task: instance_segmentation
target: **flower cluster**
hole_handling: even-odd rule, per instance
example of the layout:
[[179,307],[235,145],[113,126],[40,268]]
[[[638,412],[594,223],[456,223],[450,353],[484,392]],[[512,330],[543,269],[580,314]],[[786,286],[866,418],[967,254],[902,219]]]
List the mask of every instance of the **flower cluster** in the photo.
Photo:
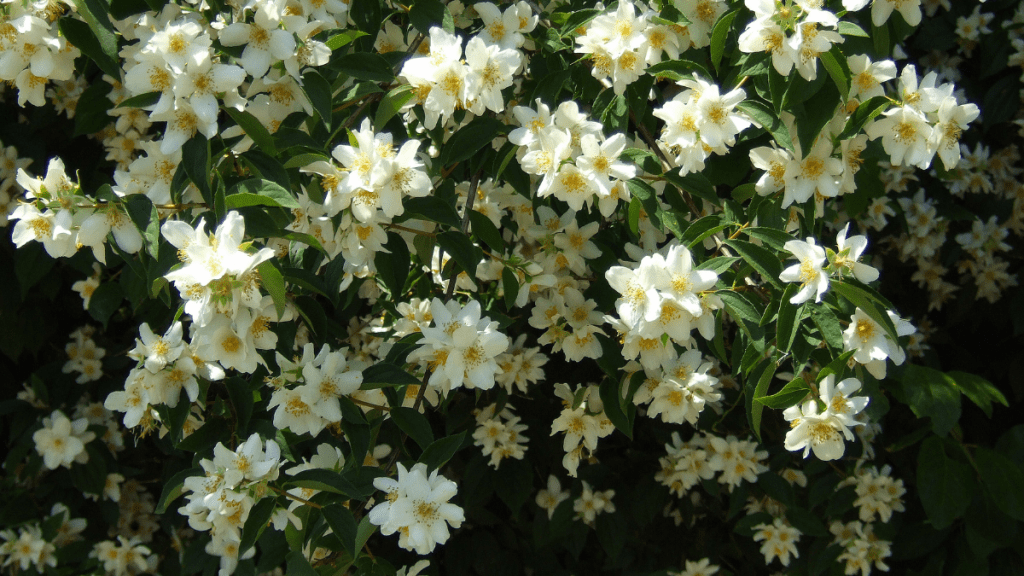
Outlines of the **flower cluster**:
[[785,446],[787,450],[798,451],[802,448],[805,459],[812,449],[816,457],[822,460],[834,460],[842,456],[845,450],[844,440],[854,440],[850,427],[863,424],[855,420],[855,416],[865,408],[869,401],[867,397],[849,397],[860,388],[862,383],[855,378],[848,378],[836,384],[834,374],[829,374],[819,382],[819,404],[814,398],[801,405],[793,406],[784,411],[784,417],[790,422],[791,430],[786,434]]
[[244,552],[239,549],[242,528],[254,504],[264,494],[266,482],[277,479],[281,462],[280,447],[272,440],[266,440],[266,446],[258,435],[254,434],[233,452],[219,442],[214,449],[214,460],[202,459],[200,463],[206,475],[186,478],[184,482],[188,503],[178,509],[179,513],[187,517],[190,528],[201,531],[210,531],[212,538],[206,547],[206,552],[220,557],[221,575],[233,573],[239,559],[250,558],[255,552],[255,548]]
[[675,165],[679,166],[681,175],[705,169],[705,162],[711,154],[726,154],[731,146],[735,145],[737,135],[753,124],[746,115],[736,112],[735,107],[746,98],[745,92],[738,87],[724,94],[718,85],[708,82],[696,74],[692,80],[681,80],[677,84],[684,89],[662,107],[654,110],[652,115],[665,121],[659,143],[674,159]]
[[342,421],[340,398],[349,396],[358,390],[364,376],[348,362],[348,349],[332,350],[326,345],[315,356],[313,344],[306,344],[302,355],[290,360],[278,353],[276,360],[281,374],[268,380],[272,393],[268,408],[274,409],[274,426],[280,429],[287,429],[297,434],[308,433],[314,437],[328,425],[337,424]]
[[655,475],[655,479],[670,489],[676,496],[681,497],[702,480],[712,480],[718,474],[718,482],[727,485],[730,492],[744,482],[756,482],[759,475],[769,470],[764,463],[768,455],[766,451],[758,450],[758,444],[751,440],[741,440],[734,436],[720,437],[710,434],[698,432],[688,441],[684,442],[676,431],[672,433],[672,442],[665,444],[666,456],[659,459],[660,469]]
[[598,439],[609,435],[614,430],[614,426],[604,413],[597,385],[579,386],[573,391],[567,384],[555,384],[555,394],[562,399],[563,408],[560,414],[552,423],[551,435],[564,431],[563,450],[567,453],[561,462],[572,477],[576,477],[580,460],[584,457],[584,449],[589,455],[597,450]]
[[87,419],[81,418],[71,421],[61,410],[54,410],[49,417],[42,419],[43,427],[33,433],[32,438],[35,444],[35,449],[42,458],[45,466],[52,471],[59,467],[71,468],[73,463],[86,464],[89,460],[89,454],[84,446],[96,438],[95,433],[87,430],[89,423]]
[[448,527],[459,528],[465,519],[462,508],[448,501],[457,493],[456,484],[442,476],[435,469],[428,478],[426,464],[418,463],[408,470],[398,462],[398,479],[383,477],[374,480],[374,487],[387,493],[385,501],[378,504],[369,512],[370,522],[381,527],[381,534],[388,535],[399,532],[399,546],[423,555],[432,552],[437,545],[446,542],[450,535]]
[[480,446],[484,456],[490,456],[489,464],[498,470],[501,460],[508,458],[523,459],[526,449],[528,438],[520,434],[527,429],[526,425],[521,423],[521,419],[513,413],[511,405],[506,405],[499,413],[495,414],[496,405],[492,404],[476,413],[477,428],[473,435],[475,445]]

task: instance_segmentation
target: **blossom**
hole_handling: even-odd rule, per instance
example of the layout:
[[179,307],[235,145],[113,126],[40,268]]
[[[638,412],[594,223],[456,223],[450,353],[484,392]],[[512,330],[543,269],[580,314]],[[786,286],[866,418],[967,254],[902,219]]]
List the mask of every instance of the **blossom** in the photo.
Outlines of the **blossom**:
[[835,374],[829,374],[820,383],[820,400],[824,410],[812,399],[801,405],[790,407],[784,411],[784,417],[790,422],[791,430],[786,434],[785,444],[786,450],[799,451],[802,447],[805,458],[812,449],[816,457],[824,461],[833,460],[842,456],[845,450],[843,438],[853,441],[853,435],[849,427],[862,424],[853,417],[862,411],[869,401],[866,397],[848,397],[862,386],[860,381],[854,378],[847,378],[835,386]]
[[546,489],[540,490],[536,497],[536,501],[537,505],[546,510],[550,519],[552,518],[560,503],[568,499],[570,495],[568,491],[563,491],[557,478],[553,475],[549,475]]
[[831,264],[841,276],[845,274],[852,274],[859,282],[866,283],[875,281],[878,277],[878,270],[859,261],[867,245],[867,238],[861,235],[848,237],[849,223],[837,234],[837,245],[838,251],[831,260]]
[[398,479],[383,477],[374,480],[374,486],[387,493],[387,499],[370,509],[369,518],[371,523],[381,527],[381,533],[386,536],[400,531],[399,547],[422,554],[430,554],[438,544],[444,544],[450,536],[448,526],[459,529],[465,517],[462,508],[448,501],[457,493],[457,485],[434,471],[428,477],[426,464],[418,463],[408,470],[398,462]]
[[[905,359],[905,353],[898,343],[893,341],[887,331],[868,314],[858,307],[851,319],[849,326],[843,333],[844,351],[855,351],[852,360],[864,365],[872,375],[879,379],[884,378],[886,373],[886,359],[890,359],[896,365],[901,365]],[[915,332],[914,326],[887,310],[887,314],[895,327],[897,336],[907,336]]]
[[85,449],[85,444],[93,440],[96,434],[86,430],[88,426],[88,419],[82,418],[71,421],[61,410],[55,410],[51,415],[43,420],[43,428],[34,432],[32,438],[35,444],[35,449],[43,458],[45,466],[52,471],[61,466],[68,468],[75,462],[84,463],[88,462],[89,456]]
[[800,282],[801,286],[799,291],[789,301],[793,304],[800,304],[815,296],[815,302],[820,302],[822,296],[829,286],[829,280],[828,275],[822,267],[826,259],[826,255],[824,249],[816,245],[813,238],[808,238],[807,241],[791,240],[785,243],[784,248],[800,260],[800,263],[789,267],[780,273],[780,280],[787,282]]
[[760,551],[765,557],[765,562],[770,563],[777,558],[784,566],[788,566],[792,557],[799,557],[799,552],[795,545],[800,539],[801,535],[800,531],[784,522],[781,518],[775,518],[772,524],[759,524],[753,527],[755,533],[753,539],[762,542]]

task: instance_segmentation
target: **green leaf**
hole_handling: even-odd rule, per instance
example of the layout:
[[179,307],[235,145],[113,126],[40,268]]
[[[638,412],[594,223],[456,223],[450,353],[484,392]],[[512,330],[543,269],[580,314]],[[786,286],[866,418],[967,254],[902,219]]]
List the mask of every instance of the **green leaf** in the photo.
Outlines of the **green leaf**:
[[447,166],[471,158],[490,143],[496,136],[507,133],[509,129],[504,123],[493,118],[485,117],[477,117],[461,128],[446,141],[441,150],[438,160],[438,165]]
[[325,43],[328,48],[333,51],[346,45],[363,36],[367,36],[367,33],[362,31],[352,29],[354,30],[345,30],[328,38]]
[[200,468],[196,467],[176,472],[167,482],[163,484],[163,488],[154,511],[159,515],[164,514],[170,504],[184,493],[184,489],[183,484],[185,479],[192,476],[202,476],[206,473]]
[[376,531],[377,527],[370,522],[369,516],[367,513],[361,520],[357,529],[354,545],[354,550],[361,550],[371,535]]
[[779,350],[784,353],[789,351],[792,346],[799,329],[800,324],[799,320],[804,316],[804,304],[796,305],[790,303],[790,299],[794,296],[798,289],[798,285],[794,283],[789,283],[786,288],[781,298],[777,326],[777,340],[776,344]]
[[363,382],[360,389],[369,389],[380,388],[389,386],[414,385],[420,385],[420,380],[396,365],[384,362],[380,362],[367,368],[363,372]]
[[577,28],[586,24],[602,13],[603,11],[591,8],[580,10],[572,13],[561,27],[559,32],[561,37],[567,36],[576,32]]
[[820,382],[829,375],[834,375],[837,380],[841,380],[848,368],[848,363],[857,350],[851,350],[841,354],[835,358],[819,371],[816,378],[816,382]]
[[992,418],[992,403],[997,402],[1008,407],[1009,405],[1004,395],[990,382],[979,376],[964,372],[955,371],[946,373],[948,377],[952,378],[961,393],[982,409],[986,416]]
[[[314,109],[320,117],[324,124],[329,130],[332,122],[332,105],[333,91],[330,84],[319,73],[314,70],[307,70],[302,77],[302,88]],[[375,54],[365,53],[359,53],[365,56],[375,56],[381,58]],[[390,66],[388,70],[390,73]]]
[[258,265],[257,269],[260,275],[262,287],[270,294],[274,303],[277,314],[279,318],[283,316],[287,301],[285,283],[282,274],[272,261],[268,260]]
[[458,231],[453,230],[437,234],[436,239],[438,245],[444,249],[467,274],[469,278],[475,281],[477,266],[481,260],[483,255],[479,248],[472,243],[468,236]]
[[202,196],[209,206],[213,204],[213,194],[210,184],[211,169],[210,164],[210,149],[208,140],[201,134],[197,134],[182,145],[182,158],[181,165],[189,179],[197,186]]
[[922,505],[933,527],[939,529],[946,527],[967,511],[973,496],[974,484],[970,467],[966,464],[954,460],[947,457],[943,448],[943,441],[935,437],[929,437],[922,444],[918,454],[917,477],[917,487]]
[[678,59],[674,60],[663,61],[647,68],[646,72],[657,77],[665,77],[677,81],[697,73],[704,78],[709,79],[713,77],[705,67],[691,60]]
[[[652,187],[640,178],[633,178],[626,182],[627,187],[631,195],[639,200],[642,207],[648,218],[657,226],[661,222],[655,218],[660,206],[656,192]],[[640,211],[637,211],[637,219],[639,220]]]
[[434,470],[439,468],[449,461],[460,448],[466,435],[465,430],[454,435],[436,440],[425,449],[421,455],[419,461],[427,465],[429,470]]
[[94,13],[88,5],[93,3],[80,0],[74,2],[79,11],[77,12],[88,22],[83,22],[72,17],[63,17],[58,20],[58,27],[61,33],[69,43],[78,48],[86,56],[95,62],[101,70],[115,80],[120,80],[121,74],[117,56],[117,41],[105,10],[101,9]]
[[722,16],[714,26],[711,36],[710,45],[710,52],[712,65],[721,72],[720,66],[722,58],[724,54],[726,40],[731,29],[732,24],[740,10],[735,10]]
[[809,311],[812,319],[821,334],[823,339],[834,354],[843,350],[844,346],[841,323],[829,307],[823,304],[818,304],[807,302],[805,305]]
[[276,156],[278,152],[272,136],[262,122],[250,113],[246,111],[240,111],[230,106],[224,106],[223,109],[243,130],[253,141],[255,146],[260,150],[272,156]]
[[709,235],[715,233],[710,231],[717,231],[729,225],[723,223],[723,217],[717,214],[713,214],[698,219],[692,222],[684,232],[680,240],[681,242],[692,246],[700,242]]
[[302,471],[283,480],[286,486],[296,486],[349,496],[358,493],[357,489],[340,474],[334,471],[323,469],[315,468]]
[[425,416],[418,411],[411,408],[396,406],[391,408],[389,415],[396,425],[419,445],[424,450],[434,441],[433,434],[430,425]]
[[354,559],[359,556],[359,548],[355,547],[358,526],[352,512],[347,508],[339,503],[335,503],[321,508],[321,513],[335,535],[341,542],[344,547]]
[[753,227],[751,228],[745,228],[741,231],[747,235],[758,240],[776,250],[784,250],[785,243],[794,239],[793,236],[783,231],[772,228],[760,227]]
[[635,408],[631,402],[625,412],[620,391],[620,385],[619,381],[611,377],[605,377],[601,383],[599,388],[599,392],[603,405],[605,414],[617,429],[631,439],[633,438],[633,420],[630,416],[628,408],[633,407],[633,413],[635,416]]
[[881,26],[872,25],[872,32],[871,36],[873,40],[874,51],[876,57],[881,58],[889,54],[891,45],[889,35],[889,27],[888,22],[884,22]]
[[764,404],[757,401],[766,395],[769,385],[775,374],[777,366],[774,358],[769,358],[765,367],[757,381],[750,404],[750,421],[752,429],[760,443],[761,439],[760,428]]
[[763,279],[777,288],[782,289],[782,283],[779,279],[782,269],[781,261],[775,254],[768,250],[748,242],[736,239],[727,240],[723,242],[732,248],[749,264],[761,275]]
[[769,408],[783,410],[797,404],[807,396],[812,390],[805,380],[801,377],[797,377],[792,380],[776,393],[770,396],[759,397],[754,400]]
[[377,253],[374,260],[377,271],[377,275],[379,279],[391,293],[393,298],[399,298],[403,293],[407,277],[410,269],[411,259],[409,251],[404,239],[396,233],[388,231],[388,241],[384,247],[388,252],[381,251]]
[[[356,79],[377,82],[392,82],[395,78],[392,68],[388,61],[376,53],[364,52],[354,52],[340,57],[334,60],[333,64],[336,69]],[[330,100],[328,98],[328,110]]]
[[415,95],[412,85],[403,84],[387,92],[379,104],[374,119],[374,126],[377,131],[382,130],[389,120],[390,121]]
[[287,567],[285,573],[291,576],[320,576],[305,557],[301,550],[294,550],[287,554]]
[[89,303],[88,310],[89,314],[97,321],[105,326],[111,317],[120,307],[124,299],[124,293],[120,284],[112,282],[103,282],[94,291]]
[[331,158],[323,154],[313,153],[300,153],[289,158],[283,165],[284,169],[298,168],[303,168],[317,162],[332,162]]
[[859,104],[857,108],[847,121],[841,133],[837,136],[837,140],[842,141],[853,137],[859,133],[867,123],[881,114],[892,104],[890,100],[883,96],[876,96]]
[[452,15],[444,4],[437,0],[416,0],[409,13],[409,19],[411,24],[421,33],[428,37],[430,34],[430,28],[437,26],[449,33],[454,33],[454,21]]
[[850,93],[850,89],[852,78],[852,74],[849,68],[846,57],[839,48],[839,45],[833,45],[831,49],[827,52],[820,54],[819,58],[835,84],[839,92],[842,101],[846,101]]
[[707,177],[700,173],[693,173],[682,176],[680,174],[680,169],[676,168],[664,174],[665,180],[681,190],[684,190],[698,197],[715,205],[721,205],[721,199],[719,198],[715,189]]
[[980,447],[975,450],[975,460],[982,484],[993,500],[999,504],[1000,510],[1018,521],[1024,521],[1024,472],[1018,464],[999,453],[987,448]]
[[869,34],[864,29],[852,22],[845,20],[840,20],[838,27],[838,32],[842,35],[847,36],[868,38]]
[[154,91],[127,98],[113,108],[144,108],[154,106],[159,100],[162,94],[160,91]]
[[921,418],[928,417],[932,420],[933,431],[940,436],[945,436],[957,422],[961,413],[960,394],[953,379],[938,370],[912,364],[905,367],[901,387],[907,403],[916,416]]
[[300,208],[298,201],[289,191],[274,182],[257,178],[253,178],[238,183],[231,187],[225,198],[225,208],[229,209],[253,206],[270,206],[291,209],[296,209]]
[[276,504],[275,498],[269,497],[261,499],[252,506],[242,529],[240,542],[238,550],[240,556],[255,544],[256,541],[266,528],[269,523],[274,511]]
[[126,210],[133,222],[140,231],[146,242],[148,253],[156,260],[159,256],[158,250],[160,235],[160,222],[158,213],[151,200],[143,194],[132,194],[125,198]]
[[747,99],[739,103],[736,107],[745,112],[750,119],[757,125],[763,128],[770,133],[778,144],[793,153],[794,149],[793,142],[787,127],[769,107],[760,101]]
[[474,210],[470,212],[471,234],[484,243],[485,243],[495,255],[500,256],[504,254],[505,250],[505,245],[499,230],[488,217],[481,213]]
[[512,310],[518,297],[519,285],[516,275],[513,271],[506,267],[502,271],[502,284],[504,292],[504,301],[506,306],[506,310]]
[[415,218],[434,222],[456,228],[461,227],[461,221],[456,211],[449,203],[434,195],[410,198],[403,201],[405,210],[399,221]]

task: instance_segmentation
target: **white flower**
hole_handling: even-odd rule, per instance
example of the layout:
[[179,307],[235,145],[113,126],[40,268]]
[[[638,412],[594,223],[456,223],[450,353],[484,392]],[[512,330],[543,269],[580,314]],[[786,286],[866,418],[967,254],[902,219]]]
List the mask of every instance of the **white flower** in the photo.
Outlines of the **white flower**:
[[547,484],[547,488],[539,491],[536,497],[536,501],[537,505],[546,510],[551,520],[559,504],[570,497],[569,491],[563,491],[557,477],[550,475]]
[[411,354],[409,359],[429,362],[433,371],[428,383],[445,391],[462,386],[486,390],[494,386],[496,374],[501,371],[494,359],[506,350],[510,343],[509,339],[497,329],[497,323],[481,315],[480,302],[472,301],[464,307],[452,300],[446,304],[436,297],[431,303],[433,326],[422,328],[423,346]]
[[254,15],[254,23],[237,22],[229,25],[220,32],[219,40],[226,46],[235,46],[246,44],[240,61],[245,70],[255,78],[264,76],[274,60],[285,60],[295,54],[296,43],[292,33],[279,28],[284,11],[284,2],[280,0],[269,0],[259,3]]
[[784,417],[790,422],[791,430],[786,434],[785,444],[786,450],[799,451],[802,447],[805,458],[812,449],[816,457],[823,461],[834,460],[842,456],[845,450],[844,438],[851,441],[855,438],[849,427],[862,424],[852,418],[868,404],[868,398],[864,397],[849,398],[849,395],[859,389],[861,385],[860,381],[854,378],[849,378],[834,386],[835,376],[831,373],[820,382],[820,399],[825,408],[821,411],[818,403],[812,399],[801,405],[790,407],[784,411]]
[[867,246],[867,238],[862,235],[855,236],[847,238],[849,223],[837,235],[837,252],[830,262],[841,277],[845,274],[852,274],[859,282],[868,283],[877,280],[879,274],[878,270],[859,261]]
[[613,513],[616,509],[611,500],[614,496],[615,490],[593,491],[587,482],[583,480],[583,490],[579,498],[574,501],[574,510],[577,514],[577,518],[582,520],[588,524],[593,523],[597,515],[604,513]]
[[[884,379],[886,372],[886,359],[891,359],[895,365],[901,365],[905,359],[905,352],[897,342],[892,341],[886,330],[866,313],[858,307],[851,319],[849,326],[843,333],[844,351],[855,350],[853,360],[865,366],[872,375],[879,379]],[[886,311],[896,328],[897,336],[906,336],[915,332],[914,327],[891,312]]]
[[83,417],[72,422],[60,410],[56,410],[48,417],[43,419],[43,427],[35,432],[32,437],[35,444],[36,451],[43,457],[45,466],[52,471],[61,465],[69,469],[74,462],[84,463],[88,462],[88,453],[85,449],[85,444],[95,439],[95,434],[86,430],[89,421]]
[[829,286],[829,276],[822,267],[826,260],[826,255],[824,249],[816,245],[813,238],[809,237],[806,242],[798,240],[792,240],[785,243],[784,248],[801,262],[786,269],[780,275],[780,280],[787,282],[801,282],[801,288],[789,301],[793,304],[800,304],[810,299],[813,295],[816,302],[820,302],[822,296]]
[[800,557],[796,544],[800,539],[801,535],[799,530],[787,524],[780,518],[775,518],[772,524],[760,524],[753,527],[755,531],[753,539],[757,541],[763,541],[760,549],[765,558],[765,563],[770,563],[777,558],[784,566],[788,566],[792,557]]
[[459,529],[465,517],[462,508],[448,501],[457,493],[457,485],[434,470],[428,478],[426,464],[418,463],[408,470],[398,462],[398,480],[385,477],[374,479],[374,486],[387,493],[387,498],[369,512],[370,522],[381,527],[381,533],[386,536],[400,531],[399,546],[422,555],[431,553],[438,544],[444,544],[450,536],[448,526]]

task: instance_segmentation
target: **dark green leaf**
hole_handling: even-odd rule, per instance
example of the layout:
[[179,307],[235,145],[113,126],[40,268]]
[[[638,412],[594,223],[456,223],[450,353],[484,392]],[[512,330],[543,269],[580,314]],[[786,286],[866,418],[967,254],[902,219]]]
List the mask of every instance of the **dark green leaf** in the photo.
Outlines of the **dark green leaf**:
[[223,108],[228,115],[234,120],[253,141],[256,147],[269,155],[276,156],[278,152],[272,136],[262,122],[250,113],[246,111],[239,111],[230,106],[224,106]]
[[777,250],[784,250],[785,243],[789,241],[794,240],[793,236],[783,231],[772,228],[757,227],[743,229],[742,232],[748,235],[752,238],[755,238]]
[[296,209],[300,208],[298,201],[289,191],[272,181],[253,178],[241,182],[232,186],[225,198],[225,208],[230,209],[251,206],[271,206],[289,209]]
[[285,283],[281,271],[270,261],[265,261],[258,266],[257,269],[260,275],[262,288],[265,288],[272,298],[279,318],[283,316],[287,300]]
[[722,16],[714,26],[711,36],[710,43],[710,52],[712,65],[716,68],[720,70],[721,61],[725,50],[726,40],[731,30],[732,24],[740,10],[735,10]]
[[[59,19],[57,23],[60,31],[70,44],[80,49],[83,54],[95,62],[103,72],[116,80],[121,78],[120,68],[117,62],[117,43],[113,32],[98,21],[97,16],[87,9],[79,11],[88,23],[68,17]],[[99,15],[106,21],[106,25],[110,26],[109,19],[104,11]],[[85,2],[79,0],[74,3],[84,9]]]
[[489,218],[483,214],[474,210],[470,212],[471,234],[488,246],[495,255],[500,256],[504,254],[505,248],[501,233]]
[[857,108],[847,121],[846,125],[842,131],[837,137],[838,140],[843,140],[851,138],[857,135],[867,123],[875,118],[891,105],[891,101],[887,98],[883,96],[876,96],[859,104]]
[[205,474],[201,468],[196,467],[180,471],[173,475],[167,482],[163,484],[163,488],[154,511],[157,514],[164,514],[170,504],[184,493],[184,489],[183,484],[185,479],[192,476],[201,476]]
[[838,32],[842,35],[847,36],[868,38],[869,34],[864,29],[852,22],[844,20],[840,20],[838,27]]
[[424,450],[434,441],[433,434],[430,425],[425,416],[418,411],[411,408],[396,406],[391,408],[389,413],[392,420],[396,425],[419,445]]
[[244,554],[248,549],[252,547],[269,523],[274,511],[276,504],[275,499],[271,497],[267,497],[261,499],[252,506],[248,516],[243,526],[241,534],[241,539],[238,550],[240,556]]
[[420,385],[420,380],[394,364],[384,362],[380,362],[363,370],[363,380],[362,389],[371,389],[389,386],[414,385]]
[[838,45],[833,45],[831,49],[827,52],[820,54],[819,58],[835,84],[842,100],[845,101],[850,92],[852,74],[847,63],[847,59],[840,49]]
[[939,529],[946,527],[965,513],[971,501],[974,489],[974,482],[969,466],[946,456],[941,438],[930,437],[923,442],[918,455],[917,478],[917,486],[922,505],[933,527]]
[[754,123],[768,131],[779,145],[792,152],[794,149],[791,136],[786,126],[770,108],[760,101],[748,99],[737,104],[737,108],[745,112]]
[[389,91],[382,99],[378,106],[374,120],[374,126],[378,131],[382,130],[387,122],[397,114],[405,104],[415,96],[412,85],[403,84]]
[[916,416],[923,418],[930,417],[936,435],[945,436],[957,422],[961,414],[960,394],[953,379],[938,370],[912,364],[905,367],[901,387],[907,402]]
[[691,76],[695,73],[707,79],[713,78],[705,67],[695,62],[688,60],[679,59],[675,60],[663,61],[647,68],[646,72],[657,77],[665,77],[675,81]]
[[782,263],[774,253],[766,249],[748,242],[736,239],[728,240],[724,243],[732,248],[749,264],[762,276],[763,280],[771,284],[777,288],[782,289],[782,284],[778,277],[782,271]]
[[1005,406],[1009,405],[1004,395],[990,382],[979,376],[964,372],[954,371],[947,373],[963,395],[967,396],[971,401],[981,408],[988,418],[992,416],[992,403],[997,402]]
[[448,203],[435,195],[407,199],[403,202],[405,210],[402,216],[402,220],[416,218],[434,222],[457,228],[461,225],[461,221],[455,209]]
[[356,558],[359,554],[359,549],[355,547],[356,536],[358,530],[358,526],[352,513],[348,508],[338,503],[322,507],[321,512],[334,534],[353,558]]
[[807,302],[805,304],[810,313],[812,319],[822,336],[822,337],[833,353],[837,353],[843,350],[844,346],[841,323],[829,307],[823,304],[818,304]]
[[460,448],[467,433],[463,431],[454,435],[436,440],[425,449],[421,455],[419,461],[427,465],[428,469],[433,470],[437,469],[444,465]]
[[388,241],[384,247],[388,252],[380,251],[375,257],[375,263],[378,278],[392,294],[393,298],[399,298],[403,293],[406,280],[410,269],[411,259],[409,251],[405,241],[401,236],[393,232],[388,232]]
[[[381,56],[375,53],[365,52],[354,52],[335,59],[335,65],[338,70],[356,79],[377,82],[392,82],[395,78],[394,73],[390,64]],[[330,101],[328,97],[328,110],[330,106]]]
[[1024,472],[1018,464],[999,453],[984,447],[979,447],[975,452],[975,459],[982,484],[1002,511],[1018,521],[1024,521]]
[[160,220],[156,209],[151,200],[143,194],[133,194],[125,197],[126,210],[133,222],[140,231],[146,241],[148,253],[155,259],[159,257],[158,248],[160,236]]
[[[332,103],[333,91],[329,83],[317,71],[309,70],[302,75],[302,87],[313,108],[320,117],[325,126],[329,129],[332,121]],[[348,56],[358,55],[377,58],[383,60],[379,55],[367,53],[361,53]]]
[[781,297],[778,316],[777,331],[777,346],[780,351],[784,353],[789,351],[799,330],[800,321],[804,315],[804,304],[796,305],[789,302],[798,289],[798,285],[794,283],[790,283],[786,287],[785,291]]
[[205,201],[209,204],[213,204],[213,194],[210,184],[210,178],[211,170],[209,141],[201,134],[197,134],[185,142],[182,148],[182,158],[181,165],[189,179],[196,185]]
[[155,105],[159,100],[162,93],[157,91],[142,94],[125,99],[114,108],[144,108]]
[[409,13],[409,19],[412,25],[422,34],[429,37],[431,28],[436,26],[441,28],[448,33],[454,33],[454,21],[452,15],[444,4],[437,0],[416,0],[416,1]]
[[471,280],[475,282],[477,266],[482,258],[482,253],[478,247],[474,245],[467,235],[457,231],[448,231],[437,234],[436,239],[438,245],[444,249],[467,274]]
[[778,392],[770,396],[756,398],[756,401],[772,409],[783,410],[797,404],[812,390],[803,378],[797,377],[788,383]]
[[294,550],[287,555],[287,566],[286,573],[290,576],[319,576],[318,572],[313,568],[303,554],[302,550]]
[[761,438],[760,428],[764,404],[757,401],[766,395],[769,384],[773,378],[777,367],[774,359],[769,358],[765,368],[760,374],[753,392],[752,400],[749,405],[750,407],[750,421],[752,430],[760,442]]
[[506,267],[502,271],[502,284],[504,292],[504,301],[506,306],[506,310],[512,310],[518,297],[519,287],[518,279],[513,271]]
[[573,12],[560,28],[560,35],[564,37],[575,33],[578,28],[586,24],[603,12],[594,8],[589,8]]
[[[95,289],[89,302],[88,311],[93,318],[105,326],[110,318],[120,307],[124,299],[124,294],[120,284],[112,282],[103,282]],[[124,273],[131,273],[127,271]]]
[[633,424],[633,420],[623,408],[619,381],[610,377],[606,377],[600,385],[599,392],[603,405],[605,414],[617,429],[631,439],[633,436],[632,430]]
[[509,129],[504,123],[493,118],[485,117],[477,117],[461,128],[446,141],[441,150],[438,161],[439,166],[448,166],[472,157],[489,144],[496,136],[507,133]]
[[704,174],[697,173],[693,173],[682,176],[680,174],[680,169],[676,168],[664,174],[665,180],[676,187],[715,205],[721,205],[721,202],[714,187]]

